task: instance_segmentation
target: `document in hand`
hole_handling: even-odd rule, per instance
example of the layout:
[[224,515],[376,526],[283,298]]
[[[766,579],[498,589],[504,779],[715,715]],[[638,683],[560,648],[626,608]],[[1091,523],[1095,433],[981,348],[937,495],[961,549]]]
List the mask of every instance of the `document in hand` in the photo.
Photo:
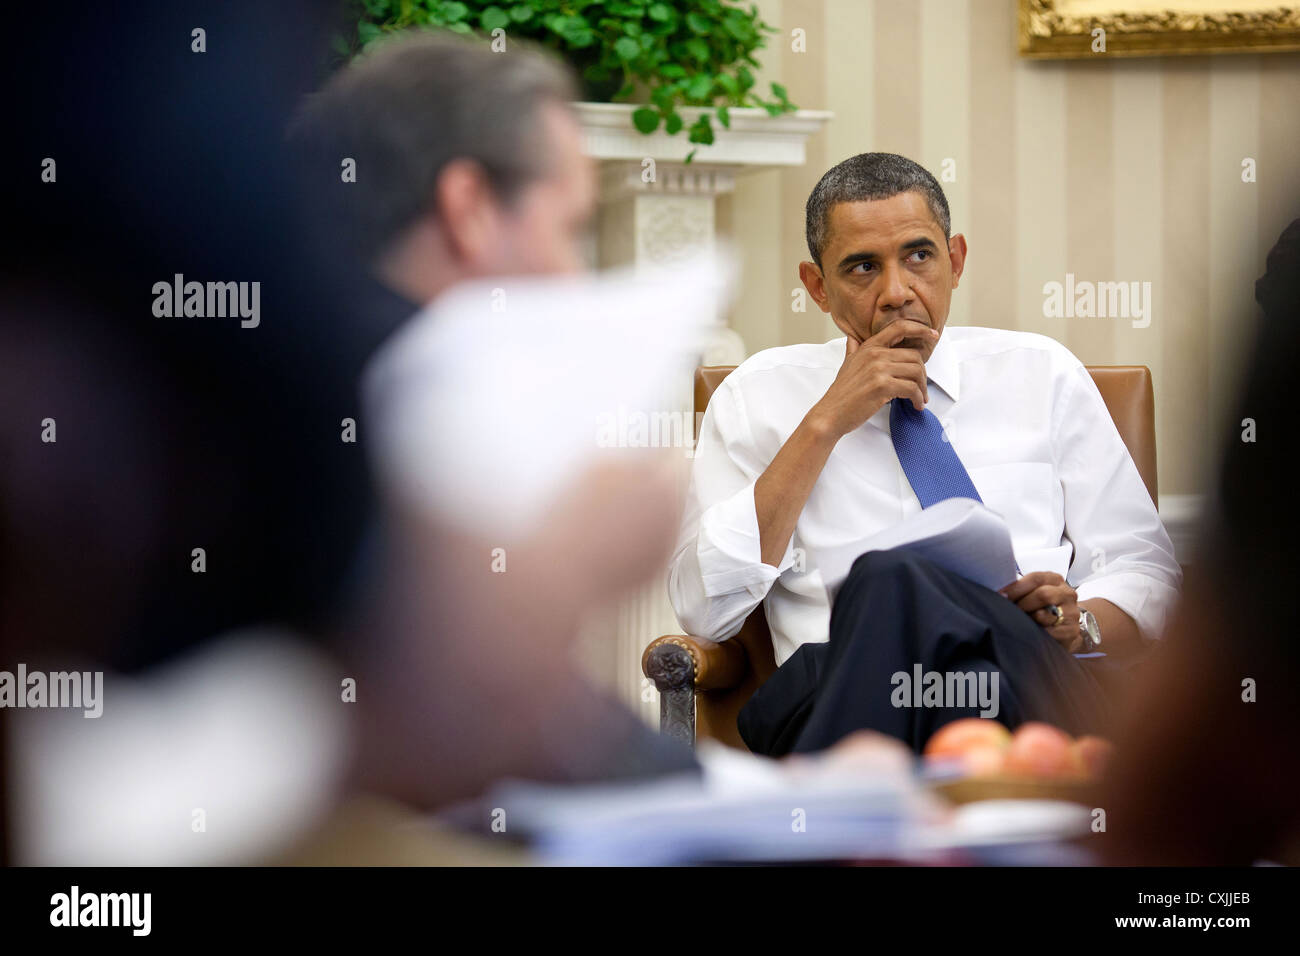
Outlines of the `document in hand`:
[[1013,582],[1019,576],[1009,529],[1002,517],[972,498],[948,498],[869,538],[815,550],[813,558],[820,571],[832,602],[856,558],[869,551],[904,548],[993,591]]
[[[458,284],[399,329],[371,360],[362,389],[377,474],[400,496],[452,523],[485,531],[523,532],[543,517],[550,502],[586,468],[629,447],[660,451],[691,441],[690,381],[710,329],[724,312],[737,271],[733,255],[722,247],[679,268],[643,273],[622,270],[596,275],[495,277]],[[673,405],[673,390],[685,396]]]

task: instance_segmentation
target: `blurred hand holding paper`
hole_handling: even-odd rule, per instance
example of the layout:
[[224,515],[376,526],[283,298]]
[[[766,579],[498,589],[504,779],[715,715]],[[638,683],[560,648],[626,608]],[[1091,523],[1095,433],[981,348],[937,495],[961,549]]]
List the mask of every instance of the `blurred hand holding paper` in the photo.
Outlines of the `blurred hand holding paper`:
[[685,444],[692,442],[689,400],[682,410],[669,406],[669,395],[689,396],[691,373],[698,363],[706,332],[724,312],[735,269],[730,255],[703,255],[687,267],[641,277],[622,271],[599,276],[495,278],[457,285],[410,321],[376,355],[366,373],[364,395],[380,476],[400,495],[444,521],[481,530],[525,533],[536,525],[550,502],[587,467],[612,454],[601,426],[639,413],[648,417],[685,414]]
[[930,560],[936,564],[995,591],[1019,578],[1009,528],[1002,517],[974,499],[955,497],[941,501],[865,540],[850,540],[841,545],[819,549],[814,556],[832,602],[857,557],[866,552],[904,548]]

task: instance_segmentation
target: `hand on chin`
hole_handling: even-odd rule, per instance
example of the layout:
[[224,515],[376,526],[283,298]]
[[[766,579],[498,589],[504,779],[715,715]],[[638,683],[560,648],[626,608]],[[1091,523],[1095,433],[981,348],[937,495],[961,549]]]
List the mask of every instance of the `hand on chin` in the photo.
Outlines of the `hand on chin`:
[[906,337],[898,342],[893,348],[899,348],[912,349],[919,352],[924,360],[928,360],[930,354],[933,348],[933,343],[918,337]]

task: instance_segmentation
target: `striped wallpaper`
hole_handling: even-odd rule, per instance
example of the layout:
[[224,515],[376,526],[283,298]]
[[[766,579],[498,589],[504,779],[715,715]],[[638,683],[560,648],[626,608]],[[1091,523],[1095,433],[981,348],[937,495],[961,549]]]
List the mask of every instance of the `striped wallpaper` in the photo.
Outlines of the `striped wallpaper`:
[[[790,309],[798,262],[805,258],[802,204],[826,168],[853,153],[878,149],[909,155],[938,175],[948,159],[956,181],[943,183],[953,211],[953,230],[966,234],[971,252],[949,321],[1039,332],[1058,338],[1087,364],[1145,364],[1153,369],[1157,404],[1159,479],[1162,497],[1208,491],[1208,467],[1220,440],[1235,368],[1256,318],[1252,282],[1262,272],[1264,253],[1300,210],[1300,54],[1030,62],[1015,55],[1015,0],[756,0],[762,16],[782,31],[771,38],[760,80],[782,81],[800,107],[833,110],[836,118],[810,143],[807,167],[745,175],[719,209],[719,228],[739,241],[747,274],[731,321],[751,352],[778,345],[827,339],[840,333],[812,303],[805,314]],[[1067,272],[1084,282],[1151,282],[1150,326],[1136,329],[1128,318],[1045,318],[1043,284],[1066,281]],[[1255,160],[1257,182],[1242,183],[1242,160]],[[804,30],[807,52],[791,50],[791,30]]]

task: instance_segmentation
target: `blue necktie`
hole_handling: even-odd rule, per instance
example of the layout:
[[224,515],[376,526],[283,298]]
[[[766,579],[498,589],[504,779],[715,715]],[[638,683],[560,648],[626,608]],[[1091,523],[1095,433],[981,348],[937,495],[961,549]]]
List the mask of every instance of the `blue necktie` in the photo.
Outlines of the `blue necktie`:
[[891,438],[904,473],[924,508],[951,497],[965,497],[983,502],[950,442],[943,438],[943,427],[935,415],[925,407],[918,413],[909,399],[895,398],[891,400],[890,421]]
[[[943,438],[943,427],[935,415],[927,408],[917,411],[909,399],[895,398],[891,400],[890,421],[891,438],[902,469],[923,508],[952,497],[967,497],[982,503],[982,499],[950,442]],[[1017,575],[1021,573],[1017,562]]]

